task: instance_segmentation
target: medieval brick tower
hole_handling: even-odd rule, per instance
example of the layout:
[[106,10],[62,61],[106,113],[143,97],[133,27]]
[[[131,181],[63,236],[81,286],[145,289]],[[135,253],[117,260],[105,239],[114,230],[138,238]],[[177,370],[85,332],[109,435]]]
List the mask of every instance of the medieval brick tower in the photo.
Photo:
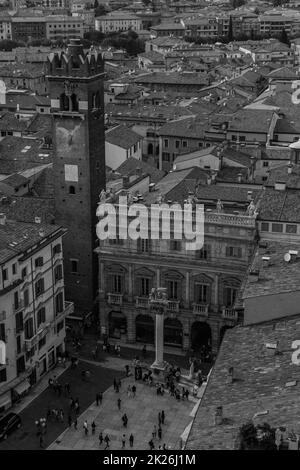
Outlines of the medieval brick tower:
[[78,312],[88,312],[93,310],[97,289],[97,262],[94,250],[97,242],[96,231],[96,212],[100,191],[105,188],[105,147],[104,124],[104,93],[103,88],[104,64],[102,55],[92,50],[85,54],[79,39],[71,40],[66,52],[49,54],[48,63],[48,77],[51,101],[51,110],[53,117],[54,172],[55,222],[67,228],[68,232],[64,240],[64,264],[66,291],[66,298],[73,301]]

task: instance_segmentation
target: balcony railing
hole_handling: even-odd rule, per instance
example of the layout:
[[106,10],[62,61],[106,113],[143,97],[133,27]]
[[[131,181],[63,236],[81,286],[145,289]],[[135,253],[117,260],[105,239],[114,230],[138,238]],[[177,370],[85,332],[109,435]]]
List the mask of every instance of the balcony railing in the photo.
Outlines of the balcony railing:
[[29,339],[25,339],[25,346],[27,351],[31,350],[34,346],[38,344],[38,342],[46,336],[49,330],[50,324],[48,324],[44,326],[43,329],[39,330],[33,337]]
[[149,301],[148,297],[136,297],[136,307],[141,308],[148,308],[149,306]]
[[123,294],[109,293],[108,296],[108,300],[107,300],[109,304],[114,305],[122,305],[123,301]]
[[168,301],[168,304],[167,309],[170,311],[174,312],[178,312],[179,310],[180,301],[178,300],[173,300],[175,301],[171,300],[173,301]]
[[17,306],[15,304],[14,307],[14,312],[16,313],[24,308],[24,300],[22,299],[20,299]]
[[63,317],[65,317],[73,314],[74,312],[74,303],[69,301],[65,301],[64,306],[65,307],[62,311],[58,312],[57,313],[56,311],[55,320],[60,319]]
[[207,317],[208,316],[208,312],[209,306],[208,304],[196,303],[194,303],[193,306],[193,313],[199,315]]
[[222,307],[222,318],[232,320],[237,320],[237,313],[233,308],[229,307]]

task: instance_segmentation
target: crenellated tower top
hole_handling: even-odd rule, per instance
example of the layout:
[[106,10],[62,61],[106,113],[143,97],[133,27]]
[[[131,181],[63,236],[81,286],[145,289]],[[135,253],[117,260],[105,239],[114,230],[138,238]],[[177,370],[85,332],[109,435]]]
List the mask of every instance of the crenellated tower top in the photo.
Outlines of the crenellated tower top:
[[87,52],[85,52],[80,40],[81,39],[71,39],[66,51],[51,53],[48,57],[47,65],[48,71],[47,75],[50,76],[76,78],[87,78],[96,76],[104,73],[104,61],[103,54],[92,48]]

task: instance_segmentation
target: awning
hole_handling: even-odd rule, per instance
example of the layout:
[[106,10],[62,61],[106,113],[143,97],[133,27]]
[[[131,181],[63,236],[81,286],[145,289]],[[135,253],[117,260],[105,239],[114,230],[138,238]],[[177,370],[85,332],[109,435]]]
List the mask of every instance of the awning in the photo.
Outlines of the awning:
[[0,396],[0,408],[5,407],[7,407],[11,405],[11,396],[10,392],[5,394],[4,394]]
[[20,395],[21,395],[30,388],[30,383],[26,380],[17,385],[14,389],[14,391]]

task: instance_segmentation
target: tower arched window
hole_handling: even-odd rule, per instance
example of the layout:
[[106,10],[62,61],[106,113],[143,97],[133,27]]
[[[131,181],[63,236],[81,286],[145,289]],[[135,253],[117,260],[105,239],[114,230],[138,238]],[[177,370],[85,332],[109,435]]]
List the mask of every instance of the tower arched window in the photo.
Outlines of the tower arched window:
[[75,194],[76,193],[75,186],[71,185],[70,187],[69,185],[69,194]]
[[63,92],[60,96],[60,109],[64,111],[69,111],[69,100],[68,96],[64,93]]
[[77,95],[73,93],[71,96],[72,110],[73,111],[78,111],[79,107],[78,102]]

